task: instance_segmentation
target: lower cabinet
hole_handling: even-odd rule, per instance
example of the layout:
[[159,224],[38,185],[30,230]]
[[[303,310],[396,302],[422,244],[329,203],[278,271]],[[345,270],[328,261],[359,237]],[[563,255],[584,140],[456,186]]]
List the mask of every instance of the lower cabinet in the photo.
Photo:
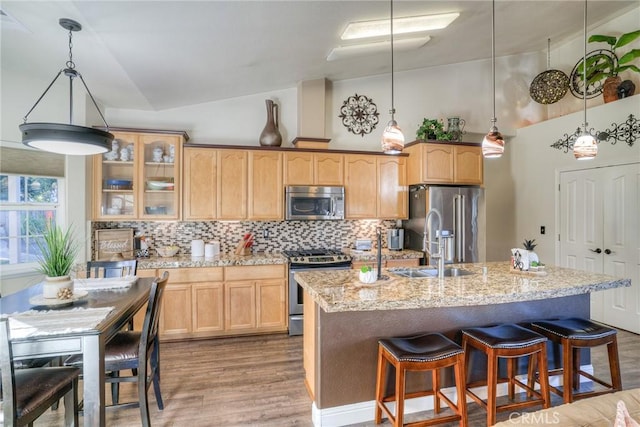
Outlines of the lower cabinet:
[[262,265],[258,266],[242,266],[169,269],[170,277],[164,295],[160,318],[160,336],[162,340],[171,340],[283,331],[287,330],[286,296],[287,276],[286,265]]

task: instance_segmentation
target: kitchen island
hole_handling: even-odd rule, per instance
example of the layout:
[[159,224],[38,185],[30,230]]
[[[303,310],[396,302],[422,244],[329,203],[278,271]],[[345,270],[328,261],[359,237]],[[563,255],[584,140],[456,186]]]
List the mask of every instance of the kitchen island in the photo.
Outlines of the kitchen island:
[[[460,342],[459,332],[460,328],[509,322],[525,322],[538,319],[571,316],[590,317],[590,292],[631,285],[630,279],[620,279],[609,276],[556,267],[547,267],[544,272],[528,273],[511,273],[508,262],[457,265],[473,274],[463,276],[439,278],[407,278],[396,275],[392,270],[382,270],[388,279],[370,285],[360,284],[357,271],[352,270],[298,273],[295,278],[305,290],[304,361],[307,386],[313,400],[313,425],[346,425],[373,419],[374,409],[377,342],[381,337],[404,336],[430,332],[440,332]],[[475,376],[484,376],[484,366],[479,362],[470,369]],[[407,389],[415,388],[417,378],[407,377]]]

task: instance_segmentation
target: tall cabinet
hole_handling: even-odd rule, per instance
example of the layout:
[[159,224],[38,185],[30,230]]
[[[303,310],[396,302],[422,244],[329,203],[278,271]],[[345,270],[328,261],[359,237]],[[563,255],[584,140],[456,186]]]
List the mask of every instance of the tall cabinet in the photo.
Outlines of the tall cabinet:
[[111,130],[115,137],[111,152],[93,157],[93,197],[92,216],[94,220],[174,220],[181,218],[181,182],[182,150],[183,144],[188,138],[187,133],[170,131],[140,131],[131,129]]

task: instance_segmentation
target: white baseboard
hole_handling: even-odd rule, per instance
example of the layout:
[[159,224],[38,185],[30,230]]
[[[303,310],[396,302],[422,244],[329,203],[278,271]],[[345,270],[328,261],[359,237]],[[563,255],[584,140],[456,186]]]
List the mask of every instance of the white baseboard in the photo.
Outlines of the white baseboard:
[[[344,426],[352,424],[373,421],[374,419],[376,403],[374,399],[370,401],[362,402],[335,407],[320,409],[316,408],[315,401],[312,405],[312,422],[315,427],[335,427]],[[410,414],[433,409],[433,398],[431,396],[411,399],[405,401],[405,414]],[[452,402],[457,403],[456,391],[455,387],[450,387],[441,390]],[[507,383],[498,384],[497,392],[498,396],[503,396],[507,394]],[[481,399],[486,399],[486,387],[482,387],[473,390]],[[550,385],[559,386],[562,384],[560,376],[554,376],[550,378]],[[586,372],[593,374],[593,365],[586,365],[581,368]],[[393,411],[395,410],[393,402],[389,402],[388,407]],[[526,375],[517,377],[522,381],[526,381]],[[581,383],[590,381],[581,376]],[[467,397],[467,403],[472,401]],[[441,406],[447,406],[443,402]]]

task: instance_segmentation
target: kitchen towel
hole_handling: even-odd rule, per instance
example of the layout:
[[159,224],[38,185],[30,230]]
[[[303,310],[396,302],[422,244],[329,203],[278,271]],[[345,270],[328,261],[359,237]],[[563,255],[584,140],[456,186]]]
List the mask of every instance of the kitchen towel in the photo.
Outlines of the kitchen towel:
[[74,279],[74,290],[84,290],[88,291],[97,290],[112,289],[127,288],[137,281],[137,276],[123,276],[125,277],[105,278],[96,278]]

